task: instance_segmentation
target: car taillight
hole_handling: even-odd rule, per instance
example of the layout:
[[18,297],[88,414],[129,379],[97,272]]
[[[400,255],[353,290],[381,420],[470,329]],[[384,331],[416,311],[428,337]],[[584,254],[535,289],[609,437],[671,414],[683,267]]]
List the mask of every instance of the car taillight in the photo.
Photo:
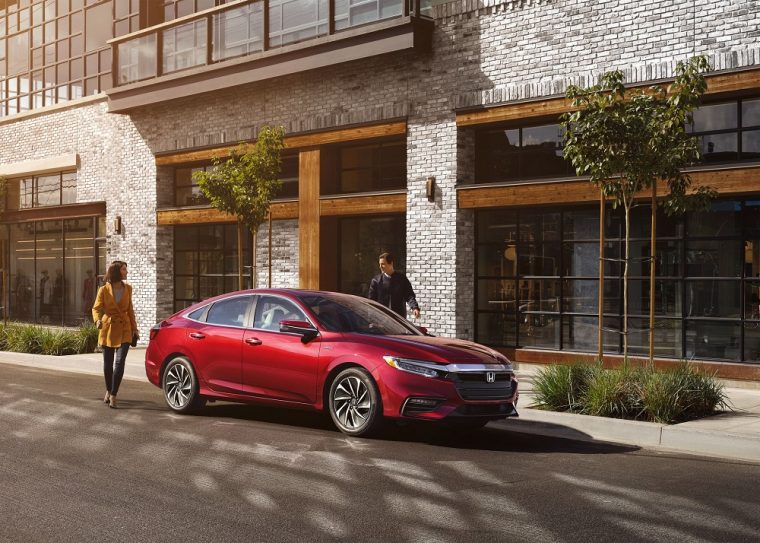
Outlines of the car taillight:
[[158,334],[161,328],[165,321],[155,325],[150,329],[149,338],[151,340],[153,340]]

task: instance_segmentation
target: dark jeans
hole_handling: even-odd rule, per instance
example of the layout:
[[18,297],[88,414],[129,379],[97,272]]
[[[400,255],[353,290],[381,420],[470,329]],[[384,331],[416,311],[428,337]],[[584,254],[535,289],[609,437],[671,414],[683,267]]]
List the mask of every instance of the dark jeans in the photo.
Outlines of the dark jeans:
[[116,397],[124,373],[126,357],[131,343],[123,343],[120,347],[116,348],[103,346],[104,376],[107,390]]

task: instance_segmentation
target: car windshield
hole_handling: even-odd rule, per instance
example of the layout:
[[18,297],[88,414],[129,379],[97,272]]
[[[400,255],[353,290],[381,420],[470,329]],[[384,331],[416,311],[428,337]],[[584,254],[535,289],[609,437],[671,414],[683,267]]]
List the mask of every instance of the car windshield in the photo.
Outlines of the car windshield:
[[385,308],[370,301],[358,297],[346,296],[330,296],[311,294],[300,296],[300,300],[313,312],[322,327],[329,331],[345,333],[347,332],[377,335],[422,335],[419,331],[396,314]]

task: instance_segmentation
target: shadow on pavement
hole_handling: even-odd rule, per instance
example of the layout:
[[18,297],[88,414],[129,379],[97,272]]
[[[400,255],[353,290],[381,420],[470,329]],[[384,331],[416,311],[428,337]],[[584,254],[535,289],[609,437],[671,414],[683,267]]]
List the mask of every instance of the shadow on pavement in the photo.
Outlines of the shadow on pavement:
[[[398,423],[389,421],[378,435],[372,438],[376,440],[411,443],[420,443],[453,448],[491,451],[544,453],[561,452],[575,452],[579,454],[616,454],[637,451],[640,447],[616,445],[589,441],[591,436],[562,426],[543,424],[547,426],[555,426],[565,435],[561,437],[534,435],[490,424],[481,430],[468,432],[451,428],[441,424],[410,422]],[[212,419],[232,419],[254,421],[329,432],[337,437],[343,437],[326,414],[315,412],[241,404],[217,402],[206,406],[202,411],[194,416]]]

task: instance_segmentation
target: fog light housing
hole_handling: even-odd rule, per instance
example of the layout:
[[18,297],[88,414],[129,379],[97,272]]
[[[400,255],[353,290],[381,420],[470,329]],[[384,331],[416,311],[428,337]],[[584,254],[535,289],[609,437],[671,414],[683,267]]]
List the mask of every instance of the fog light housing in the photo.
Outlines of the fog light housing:
[[426,413],[433,411],[444,401],[440,399],[421,397],[411,397],[407,399],[402,408],[402,414],[404,415],[411,416],[419,414]]

